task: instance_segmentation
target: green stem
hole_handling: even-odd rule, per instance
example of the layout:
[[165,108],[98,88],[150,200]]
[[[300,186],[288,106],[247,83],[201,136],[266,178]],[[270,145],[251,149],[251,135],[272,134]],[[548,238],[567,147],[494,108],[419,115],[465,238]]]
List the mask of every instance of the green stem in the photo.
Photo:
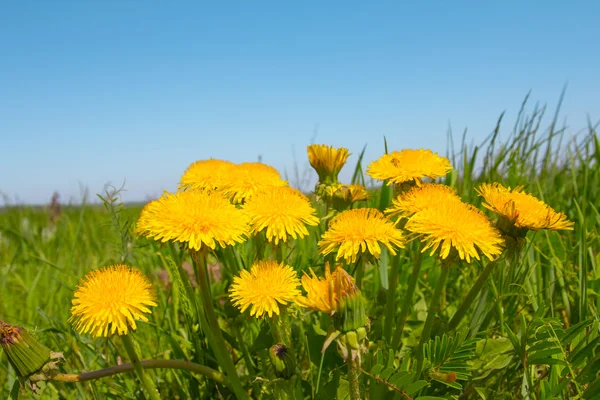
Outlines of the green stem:
[[451,263],[442,262],[440,275],[428,309],[426,320],[423,329],[418,347],[417,358],[418,361],[417,366],[417,373],[421,372],[423,361],[423,347],[425,343],[429,341],[430,338],[434,320],[440,308],[440,302],[445,284],[450,271]]
[[412,309],[412,299],[418,280],[420,273],[423,258],[422,249],[422,244],[417,252],[412,271],[408,284],[407,290],[405,294],[400,314],[397,320],[396,329],[393,336],[392,343],[392,349],[397,350],[401,342],[403,330],[410,310]]
[[283,336],[281,332],[280,328],[278,324],[278,320],[277,315],[272,315],[274,316],[269,318],[269,319],[271,331],[272,336],[275,344],[280,343],[287,345],[288,344],[284,343]]
[[500,330],[500,335],[505,338],[504,319],[504,312],[502,304],[502,300],[498,294],[498,290],[494,282],[493,277],[490,281],[490,285],[492,293],[495,298],[496,310],[498,314],[498,322]]
[[243,357],[250,375],[255,375],[254,365],[247,347],[242,335],[241,331],[237,326],[234,329],[235,336],[241,351],[242,351]]
[[144,369],[137,354],[135,350],[134,343],[129,335],[123,335],[119,337],[121,337],[122,341],[130,359],[146,393],[152,400],[160,400],[160,396],[154,384],[150,378],[145,374]]
[[264,259],[265,243],[265,239],[264,235],[259,232],[252,237],[252,241],[253,247],[255,251],[255,261],[259,261]]
[[478,279],[472,287],[452,318],[449,323],[448,328],[449,331],[456,329],[468,310],[473,304],[477,296],[480,292],[488,278],[493,270],[496,263],[494,262],[489,262],[484,269],[480,275]]
[[358,358],[352,358],[352,348],[348,344],[347,350],[348,354],[346,362],[348,369],[348,378],[350,393],[350,400],[360,400],[361,398],[359,383],[359,371]]
[[358,288],[362,290],[362,282],[364,274],[364,270],[365,266],[364,260],[362,256],[359,256],[359,258],[356,264],[356,272],[355,283]]
[[285,262],[284,256],[283,245],[284,245],[283,241],[280,241],[277,245],[273,245],[275,249],[275,259],[279,262]]
[[197,265],[197,270],[199,281],[199,287],[202,300],[206,314],[207,329],[210,330],[212,338],[210,344],[217,357],[220,361],[231,383],[232,388],[238,399],[248,399],[248,394],[243,388],[232,360],[228,353],[226,345],[220,328],[218,322],[217,316],[214,310],[206,266],[206,253],[202,251],[197,251],[192,253]]
[[[145,369],[179,369],[186,370],[203,375],[208,378],[213,380],[218,383],[225,385],[230,384],[224,374],[208,367],[187,361],[177,360],[141,360],[141,366]],[[51,380],[66,382],[83,382],[93,380],[133,371],[135,370],[134,364],[129,363],[119,365],[95,371],[76,374],[56,374]]]
[[392,330],[395,320],[394,315],[396,310],[396,306],[395,302],[396,298],[396,289],[397,289],[400,266],[400,255],[397,255],[392,258],[391,269],[388,284],[386,304],[386,309],[384,321],[384,327],[383,336],[387,343],[390,343],[392,336]]

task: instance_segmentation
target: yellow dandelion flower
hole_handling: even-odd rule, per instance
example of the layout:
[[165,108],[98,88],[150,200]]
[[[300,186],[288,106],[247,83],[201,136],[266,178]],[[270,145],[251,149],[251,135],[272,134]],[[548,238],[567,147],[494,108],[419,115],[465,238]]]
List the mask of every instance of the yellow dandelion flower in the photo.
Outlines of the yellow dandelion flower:
[[302,279],[302,285],[307,294],[296,299],[296,303],[304,307],[320,311],[331,314],[335,313],[338,309],[339,304],[342,299],[358,291],[353,278],[339,265],[332,274],[329,265],[328,262],[325,266],[325,278],[318,278],[312,269],[310,269],[312,277],[305,273]]
[[145,206],[137,223],[136,232],[144,236],[163,242],[171,241],[185,243],[192,249],[199,250],[204,246],[214,249],[218,243],[222,247],[245,241],[248,233],[248,216],[232,204],[218,193],[202,191],[184,191],[173,194],[167,192],[159,199],[151,202]]
[[306,196],[297,190],[289,187],[277,187],[260,192],[253,196],[245,202],[243,209],[250,218],[250,223],[252,231],[256,233],[265,230],[267,240],[278,244],[280,240],[285,242],[289,236],[294,238],[308,236],[308,231],[306,225],[314,226],[319,224],[319,220],[315,215],[315,210]]
[[484,207],[514,222],[514,227],[537,231],[542,229],[555,230],[573,230],[574,226],[573,222],[569,221],[564,213],[558,213],[544,202],[529,194],[522,192],[523,188],[522,186],[511,189],[510,187],[506,188],[498,183],[490,184],[484,183],[475,191],[485,199]]
[[329,184],[337,182],[337,178],[342,168],[345,164],[350,154],[347,148],[334,148],[334,147],[322,144],[312,144],[307,147],[308,156],[310,165],[315,169],[319,177],[319,182]]
[[401,151],[395,151],[389,154],[385,154],[370,164],[367,169],[367,174],[373,178],[379,180],[388,180],[388,184],[392,183],[399,184],[414,181],[418,186],[421,182],[422,178],[428,178],[435,179],[446,175],[452,168],[448,159],[428,150],[421,149],[417,150],[406,149]]
[[439,249],[439,257],[443,259],[448,257],[452,249],[456,250],[460,258],[470,263],[471,258],[480,259],[480,252],[491,260],[502,254],[503,241],[499,233],[492,225],[488,218],[479,210],[469,204],[464,203],[451,199],[443,199],[434,207],[428,207],[416,213],[407,221],[405,228],[415,237],[419,237],[425,244],[423,252],[430,248],[432,256]]
[[228,161],[210,158],[212,159],[200,160],[193,163],[188,167],[181,178],[179,188],[182,189],[205,189],[212,190],[221,188],[228,182],[235,173],[236,167],[234,163]]
[[156,299],[150,283],[147,279],[139,270],[123,265],[115,265],[97,270],[91,271],[80,283],[74,294],[72,302],[70,322],[74,323],[74,327],[80,334],[90,332],[93,337],[106,336],[114,334],[124,335],[136,329],[136,320],[149,321],[143,313],[150,313],[149,306],[156,306]]
[[461,200],[454,189],[442,184],[432,183],[423,183],[422,185],[413,187],[409,190],[401,194],[391,202],[394,204],[384,211],[391,217],[394,216],[406,217],[407,218],[424,209],[432,206],[436,206],[441,201],[448,201],[455,200],[460,202]]
[[396,254],[395,247],[404,247],[404,238],[400,230],[378,210],[370,208],[360,208],[345,211],[337,215],[331,222],[328,230],[322,235],[322,239],[318,244],[320,253],[326,255],[337,249],[336,261],[344,257],[346,262],[356,262],[358,254],[369,254],[378,259],[381,252],[380,245],[384,245],[392,255]]
[[294,301],[301,294],[297,288],[300,282],[295,271],[289,266],[273,260],[266,260],[264,261],[259,261],[252,266],[250,271],[244,270],[239,275],[235,277],[230,289],[230,297],[234,305],[238,307],[242,313],[251,306],[250,315],[260,317],[267,313],[271,318],[273,314],[279,315],[280,312],[279,305],[285,305]]
[[282,187],[287,186],[287,182],[281,179],[279,172],[271,166],[257,162],[248,162],[237,165],[235,170],[232,174],[231,179],[220,188],[226,196],[232,199],[233,203],[241,203],[255,194],[261,191],[267,190],[276,187]]

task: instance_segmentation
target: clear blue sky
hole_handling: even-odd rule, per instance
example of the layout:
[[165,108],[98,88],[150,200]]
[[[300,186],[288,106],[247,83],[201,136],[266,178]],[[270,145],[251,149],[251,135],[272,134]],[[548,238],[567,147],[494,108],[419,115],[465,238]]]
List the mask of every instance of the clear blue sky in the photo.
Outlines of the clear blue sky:
[[562,113],[574,131],[584,127],[588,113],[595,121],[600,115],[600,55],[598,51],[600,2],[520,2],[402,2],[328,1],[184,2],[72,0],[14,1],[0,3],[0,192],[21,203],[45,203],[57,189],[63,201],[80,198],[80,186],[86,186],[93,198],[107,181],[118,185],[127,179],[125,201],[142,200],[176,188],[179,177],[192,161],[211,157],[254,162],[258,156],[281,171],[292,171],[294,151],[302,169],[307,165],[305,149],[317,131],[315,142],[348,147],[356,155],[366,144],[368,161],[382,154],[384,135],[392,149],[427,147],[445,154],[448,125],[459,137],[465,127],[476,144],[492,130],[500,113],[506,110],[508,131],[524,96],[531,89],[533,100],[555,106],[563,86],[569,83]]

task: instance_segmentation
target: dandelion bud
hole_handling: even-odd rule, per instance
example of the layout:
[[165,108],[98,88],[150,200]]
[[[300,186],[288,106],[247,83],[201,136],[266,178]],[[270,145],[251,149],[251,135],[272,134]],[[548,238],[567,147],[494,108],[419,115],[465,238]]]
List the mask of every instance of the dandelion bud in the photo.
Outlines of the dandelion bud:
[[0,320],[0,344],[5,352],[9,362],[15,370],[18,376],[26,378],[42,368],[51,359],[51,350],[37,341],[28,331],[21,327],[12,326]]
[[314,144],[307,147],[309,161],[311,165],[317,173],[319,177],[319,182],[326,185],[334,184],[338,182],[338,175],[342,168],[345,164],[350,153],[347,148],[335,148],[331,146]]
[[269,356],[276,376],[279,378],[289,379],[294,375],[295,371],[296,364],[290,350],[283,344],[274,344],[269,350]]
[[365,300],[361,292],[356,287],[356,290],[347,294],[346,296],[341,296],[340,302],[338,306],[338,312],[334,316],[334,324],[339,331],[346,332],[355,331],[360,328],[364,328],[367,321],[365,307]]

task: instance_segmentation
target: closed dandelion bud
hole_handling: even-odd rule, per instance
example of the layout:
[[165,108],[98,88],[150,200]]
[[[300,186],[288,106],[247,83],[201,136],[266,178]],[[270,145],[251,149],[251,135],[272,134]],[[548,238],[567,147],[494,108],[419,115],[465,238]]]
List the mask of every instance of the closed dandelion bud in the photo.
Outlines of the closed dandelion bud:
[[283,344],[276,344],[271,347],[269,351],[269,355],[274,371],[275,375],[279,378],[289,379],[294,375],[295,371],[296,364],[290,350]]
[[0,320],[0,344],[7,356],[9,362],[13,367],[19,377],[27,377],[39,370],[51,359],[51,350],[40,343],[24,328],[13,326]]
[[345,297],[343,297],[339,304],[338,311],[334,317],[337,322],[336,328],[343,332],[356,331],[358,328],[365,327],[367,320],[366,321],[365,300],[360,291],[357,291]]

